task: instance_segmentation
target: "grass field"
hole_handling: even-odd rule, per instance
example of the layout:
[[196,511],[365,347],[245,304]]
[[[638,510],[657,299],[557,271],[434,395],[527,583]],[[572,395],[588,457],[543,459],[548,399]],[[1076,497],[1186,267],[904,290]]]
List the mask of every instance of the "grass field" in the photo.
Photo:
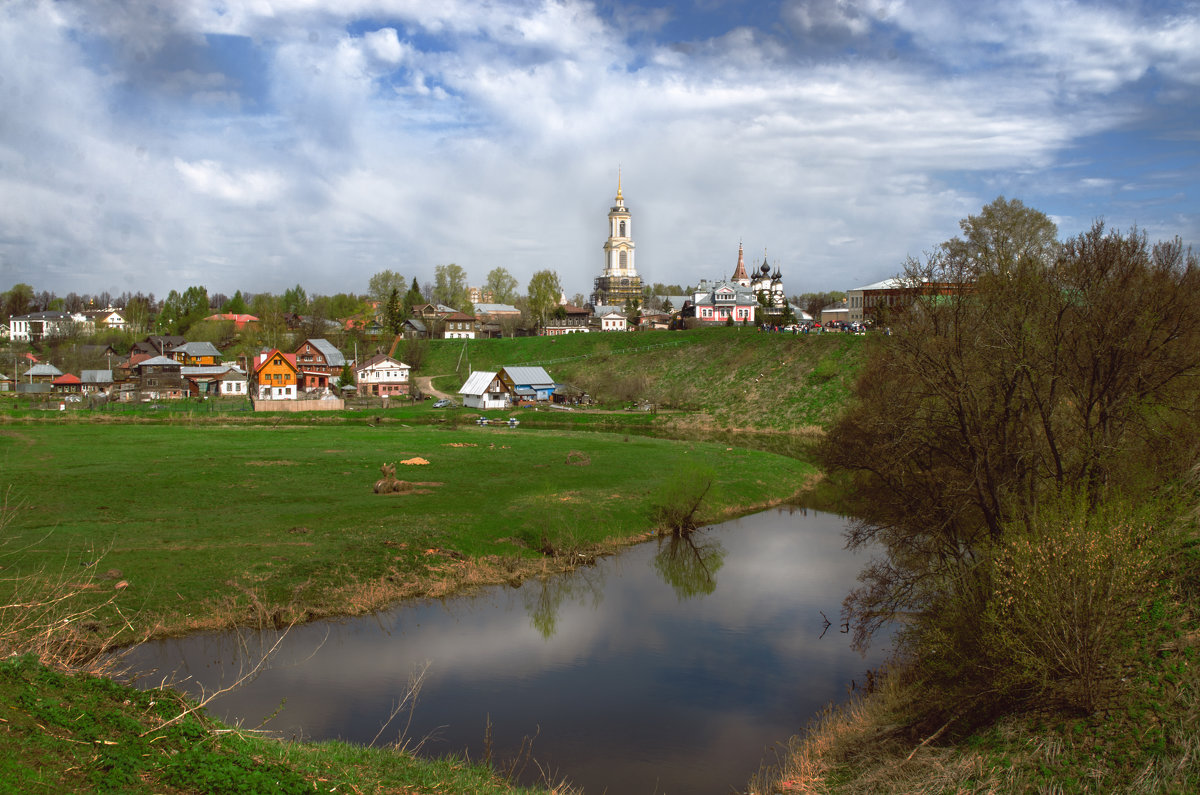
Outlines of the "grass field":
[[[499,428],[406,426],[288,426],[31,424],[0,429],[0,469],[7,500],[1,598],[14,596],[13,588],[66,579],[101,601],[122,583],[116,600],[91,618],[87,626],[99,639],[115,631],[122,641],[146,632],[167,633],[239,623],[280,622],[374,609],[400,597],[453,590],[477,579],[492,582],[530,577],[549,562],[596,551],[607,540],[636,538],[649,531],[652,499],[679,473],[710,466],[718,481],[703,510],[711,520],[785,500],[798,492],[815,470],[795,459],[712,443],[677,442],[637,436]],[[398,466],[398,477],[410,484],[408,493],[379,496],[372,491],[381,464],[419,458],[430,463]]]

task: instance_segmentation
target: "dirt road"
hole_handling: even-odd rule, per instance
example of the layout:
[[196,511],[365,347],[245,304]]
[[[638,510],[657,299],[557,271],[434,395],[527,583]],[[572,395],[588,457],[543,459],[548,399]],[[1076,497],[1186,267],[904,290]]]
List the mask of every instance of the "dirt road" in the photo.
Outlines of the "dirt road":
[[446,393],[436,389],[432,385],[432,379],[439,376],[419,376],[415,378],[417,389],[424,395],[432,395],[437,398],[443,398],[457,401],[457,396]]

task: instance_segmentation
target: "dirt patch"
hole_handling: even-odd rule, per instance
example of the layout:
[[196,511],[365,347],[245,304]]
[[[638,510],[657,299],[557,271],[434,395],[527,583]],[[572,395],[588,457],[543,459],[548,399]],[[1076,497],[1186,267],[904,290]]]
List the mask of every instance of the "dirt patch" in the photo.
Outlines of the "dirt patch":
[[474,443],[448,443],[443,445],[443,446],[459,448],[468,447],[478,447],[478,445]]
[[411,466],[416,465],[429,465],[430,463],[428,460],[420,457],[416,457],[404,460],[403,460],[398,463]]
[[565,463],[570,466],[589,466],[591,462],[590,456],[580,451],[573,450],[568,452]]
[[10,438],[22,443],[28,447],[32,447],[35,443],[34,439],[29,435],[14,431],[8,430],[0,431],[0,436]]

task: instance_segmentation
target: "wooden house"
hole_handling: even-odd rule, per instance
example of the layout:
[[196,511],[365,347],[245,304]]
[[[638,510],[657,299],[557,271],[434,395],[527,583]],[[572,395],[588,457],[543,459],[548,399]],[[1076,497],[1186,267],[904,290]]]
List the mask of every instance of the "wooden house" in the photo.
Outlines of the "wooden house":
[[114,384],[114,377],[112,369],[88,369],[81,370],[80,377],[83,394],[108,394]]
[[156,356],[140,361],[135,367],[137,373],[136,386],[142,400],[178,399],[185,396],[187,389],[181,374],[182,366],[180,362],[165,356]]
[[298,394],[299,370],[295,362],[295,354],[286,354],[276,349],[272,349],[255,357],[253,372],[257,398],[261,400],[295,400]]
[[480,322],[475,316],[460,312],[454,312],[444,316],[443,320],[444,326],[443,335],[444,339],[475,339],[479,330]]
[[170,349],[169,355],[184,366],[193,367],[215,366],[220,364],[222,357],[220,351],[210,342],[188,342]]
[[26,370],[22,375],[22,380],[26,383],[39,384],[50,384],[57,378],[63,374],[61,370],[49,363],[38,363]]
[[340,350],[324,338],[306,339],[298,348],[295,353],[296,364],[300,371],[300,388],[305,391],[322,390],[328,388],[330,381],[337,378],[348,361]]
[[156,356],[166,356],[174,348],[184,345],[187,341],[184,337],[177,335],[151,335],[142,340],[133,344],[130,352],[131,360],[137,354],[145,354],[151,357]]
[[70,373],[65,373],[52,380],[52,393],[56,395],[81,395],[82,391],[82,386],[80,378]]
[[509,366],[501,369],[498,375],[515,401],[524,403],[541,402],[549,401],[557,386],[554,381],[542,367],[534,366]]

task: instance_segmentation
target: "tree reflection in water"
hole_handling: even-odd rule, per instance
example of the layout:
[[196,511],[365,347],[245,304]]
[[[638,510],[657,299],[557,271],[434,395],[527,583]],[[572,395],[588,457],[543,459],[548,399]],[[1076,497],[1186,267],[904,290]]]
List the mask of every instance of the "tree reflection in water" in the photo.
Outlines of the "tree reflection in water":
[[711,594],[716,588],[716,573],[723,564],[726,552],[720,542],[714,539],[701,539],[697,541],[695,533],[682,533],[660,538],[658,543],[659,547],[653,562],[654,567],[664,581],[674,589],[678,599],[682,601],[693,597]]
[[563,602],[569,599],[582,601],[586,597],[590,596],[593,608],[598,607],[603,599],[604,577],[599,569],[590,566],[577,569],[570,573],[546,577],[539,580],[536,590],[530,582],[522,589],[525,608],[529,613],[531,624],[548,641],[556,633],[558,611]]

